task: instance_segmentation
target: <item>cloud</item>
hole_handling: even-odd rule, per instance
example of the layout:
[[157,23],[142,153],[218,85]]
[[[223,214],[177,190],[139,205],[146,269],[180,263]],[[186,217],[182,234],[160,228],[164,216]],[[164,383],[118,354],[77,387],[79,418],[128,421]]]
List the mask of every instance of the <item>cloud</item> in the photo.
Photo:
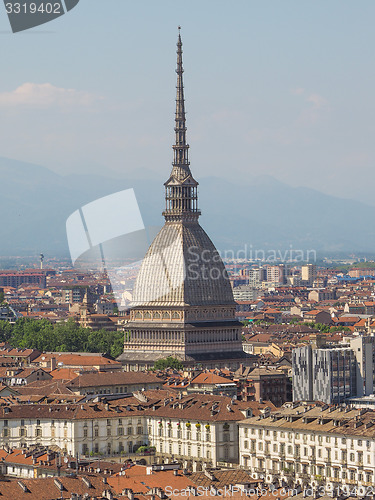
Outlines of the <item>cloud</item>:
[[102,98],[93,94],[73,89],[68,89],[57,87],[49,83],[38,84],[34,83],[24,83],[11,92],[0,92],[0,107],[14,107],[23,106],[39,108],[47,108],[55,106],[64,108],[74,106],[89,106],[95,101]]
[[304,93],[305,89],[300,87],[296,88],[295,88],[291,90],[291,93],[295,95],[302,95]]
[[320,95],[318,94],[312,94],[307,98],[307,102],[308,102],[312,103],[314,108],[319,109],[326,107],[327,107],[328,103],[328,101]]

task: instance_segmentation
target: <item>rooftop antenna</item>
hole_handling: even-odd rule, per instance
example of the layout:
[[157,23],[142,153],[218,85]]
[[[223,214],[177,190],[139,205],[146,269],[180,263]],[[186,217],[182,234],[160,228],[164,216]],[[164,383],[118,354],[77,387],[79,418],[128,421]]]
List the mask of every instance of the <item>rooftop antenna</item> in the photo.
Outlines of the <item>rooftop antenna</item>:
[[44,255],[42,252],[40,255],[40,267],[41,271],[43,269],[43,265]]

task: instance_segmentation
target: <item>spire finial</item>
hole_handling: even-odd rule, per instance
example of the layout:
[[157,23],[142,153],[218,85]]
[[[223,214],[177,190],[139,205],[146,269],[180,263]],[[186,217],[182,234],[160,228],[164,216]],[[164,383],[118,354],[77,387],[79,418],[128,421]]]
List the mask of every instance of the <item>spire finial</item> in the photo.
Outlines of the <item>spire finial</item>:
[[188,156],[189,146],[186,140],[186,123],[183,80],[182,43],[180,31],[182,26],[178,26],[177,55],[177,66],[176,71],[177,75],[176,96],[175,129],[175,143],[173,146],[173,166],[171,176],[165,184],[166,190],[166,209],[163,213],[167,220],[181,220],[181,218],[188,220],[197,220],[200,213],[197,206],[197,188],[198,184],[192,176],[189,165],[190,165]]
[[184,95],[183,76],[182,47],[182,42],[180,32],[181,27],[178,26],[177,57],[177,66],[176,71],[177,75],[176,96],[175,130],[176,141],[173,147],[174,151],[174,157],[173,166],[183,168],[186,172],[187,175],[189,173],[188,149],[189,147],[186,142],[186,123],[185,108]]

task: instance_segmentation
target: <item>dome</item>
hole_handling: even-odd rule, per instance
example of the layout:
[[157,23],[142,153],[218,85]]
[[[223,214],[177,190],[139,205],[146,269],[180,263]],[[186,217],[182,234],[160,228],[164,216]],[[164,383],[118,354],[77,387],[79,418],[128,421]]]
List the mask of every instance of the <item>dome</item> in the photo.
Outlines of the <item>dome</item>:
[[196,222],[185,222],[167,222],[156,236],[143,261],[135,284],[132,307],[148,305],[153,306],[177,306],[192,305],[201,306],[234,304],[233,294],[226,270],[221,258],[214,245],[200,225]]

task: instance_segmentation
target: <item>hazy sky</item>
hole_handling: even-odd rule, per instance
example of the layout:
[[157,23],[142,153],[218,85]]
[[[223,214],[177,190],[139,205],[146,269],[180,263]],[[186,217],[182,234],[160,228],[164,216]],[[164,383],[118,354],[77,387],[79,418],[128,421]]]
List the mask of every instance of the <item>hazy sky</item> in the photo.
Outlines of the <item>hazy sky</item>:
[[190,0],[185,2],[160,0],[81,0],[77,7],[59,19],[26,33],[12,34],[4,8],[0,6],[1,75],[0,82],[0,155],[44,165],[60,173],[84,172],[127,173],[145,168],[160,172],[167,178],[172,157],[177,25],[181,24],[184,47],[185,84],[188,116],[188,137],[191,147],[192,170],[197,178],[208,175],[231,176],[271,175],[294,186],[308,186],[340,196],[366,199],[375,189],[374,103],[375,75],[374,55],[375,37],[375,2],[371,0],[354,1],[248,0]]

